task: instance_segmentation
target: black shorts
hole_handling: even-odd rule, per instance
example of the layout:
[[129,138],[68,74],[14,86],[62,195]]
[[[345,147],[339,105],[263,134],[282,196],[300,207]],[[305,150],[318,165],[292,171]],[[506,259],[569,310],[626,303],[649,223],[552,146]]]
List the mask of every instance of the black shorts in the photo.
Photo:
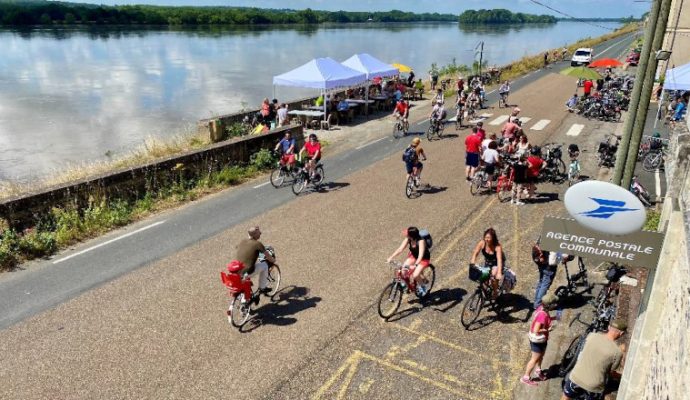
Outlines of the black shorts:
[[485,164],[485,172],[489,175],[493,175],[495,172],[495,164]]
[[468,153],[470,152],[466,153],[466,166],[473,167],[475,168],[479,166],[479,154],[477,153]]
[[530,347],[532,352],[542,354],[544,354],[547,346],[547,342],[542,343],[538,343],[530,342]]

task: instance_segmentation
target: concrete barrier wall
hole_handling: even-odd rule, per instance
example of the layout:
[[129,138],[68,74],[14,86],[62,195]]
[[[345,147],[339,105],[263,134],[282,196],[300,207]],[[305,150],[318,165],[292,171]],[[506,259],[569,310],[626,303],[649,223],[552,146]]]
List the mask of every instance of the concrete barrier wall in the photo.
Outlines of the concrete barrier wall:
[[632,336],[618,398],[634,400],[687,399],[690,392],[690,345],[690,248],[687,241],[690,236],[690,160],[688,154],[690,150],[690,134],[682,127],[672,135],[672,143],[666,171],[669,187],[662,214],[661,225],[667,231],[657,271],[651,272],[645,294]]
[[178,182],[202,178],[227,166],[244,164],[249,162],[251,155],[262,149],[272,149],[288,130],[302,145],[303,141],[303,130],[301,126],[285,126],[261,135],[238,138],[214,144],[204,149],[191,151],[139,166],[117,170],[110,173],[92,177],[46,189],[39,192],[27,194],[0,202],[0,218],[6,219],[10,226],[18,230],[33,226],[51,211],[52,207],[74,207],[81,209],[88,207],[90,201],[101,198],[130,200],[142,198],[148,193],[153,194]]

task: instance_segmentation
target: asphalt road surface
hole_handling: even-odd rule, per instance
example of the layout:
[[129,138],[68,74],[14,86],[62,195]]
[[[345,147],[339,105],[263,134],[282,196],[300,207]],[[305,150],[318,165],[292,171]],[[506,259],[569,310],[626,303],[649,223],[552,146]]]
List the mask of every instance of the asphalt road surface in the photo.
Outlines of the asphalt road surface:
[[[543,215],[563,215],[562,186],[540,185],[541,200],[521,207],[498,203],[495,195],[471,196],[463,176],[465,130],[454,132],[449,124],[446,139],[422,143],[429,156],[422,179],[431,185],[411,200],[403,195],[404,175],[399,152],[408,142],[391,139],[387,129],[381,131],[382,140],[325,158],[327,183],[322,190],[295,197],[288,188],[277,190],[259,181],[229,190],[82,245],[16,273],[4,274],[0,283],[0,325],[3,329],[0,398],[390,398],[509,398],[526,358],[525,339],[527,308],[533,294],[536,272],[529,259],[529,243],[538,236]],[[595,176],[594,151],[604,134],[614,132],[617,124],[588,121],[564,111],[563,103],[573,93],[574,79],[558,75],[558,66],[530,74],[514,83],[510,103],[519,104],[530,142],[577,142],[583,151],[581,160],[586,173]],[[241,333],[229,326],[226,319],[227,298],[217,272],[228,262],[248,226],[261,225],[264,243],[275,245],[284,274],[283,287],[271,303],[264,298],[254,318]],[[497,229],[520,281],[511,298],[512,309],[500,321],[489,311],[472,331],[465,331],[457,323],[462,301],[475,287],[466,277],[470,249],[489,225]],[[379,293],[392,274],[383,262],[402,240],[400,230],[410,224],[428,228],[435,238],[433,261],[437,268],[437,283],[428,302],[403,302],[400,313],[384,323],[373,308]],[[619,56],[633,39],[631,35],[601,46],[598,56]],[[497,132],[506,109],[485,109],[488,130]],[[411,127],[420,133],[427,127],[423,124]]]

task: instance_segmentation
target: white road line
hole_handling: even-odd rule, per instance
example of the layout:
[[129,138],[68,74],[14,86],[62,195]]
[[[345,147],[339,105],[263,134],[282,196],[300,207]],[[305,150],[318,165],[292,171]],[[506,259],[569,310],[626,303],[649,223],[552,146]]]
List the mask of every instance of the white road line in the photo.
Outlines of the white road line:
[[271,182],[266,182],[261,184],[260,184],[253,187],[253,189],[256,189],[267,185]]
[[378,139],[363,145],[356,147],[356,150],[358,150],[373,144],[381,141],[387,138],[385,137],[383,137]]
[[613,44],[600,52],[599,55],[600,56],[602,55],[613,47],[619,44],[625,40],[627,40],[627,38],[625,38]]
[[508,120],[509,116],[510,115],[501,115],[489,123],[491,125],[499,125],[503,123]]
[[528,122],[533,118],[530,117],[519,117],[520,122],[523,124],[527,123]]
[[450,118],[449,117],[448,122],[456,122],[457,118],[455,116]]
[[540,131],[544,129],[544,128],[552,121],[547,119],[544,119],[540,120],[529,129],[534,130]]
[[99,244],[78,252],[57,260],[52,263],[57,264],[88,252],[106,245],[110,244],[114,242],[136,234],[152,228],[156,226],[160,225],[166,222],[164,219],[164,221],[160,221],[128,233],[118,237]]
[[486,95],[492,94],[492,93],[496,92],[496,89],[493,90],[485,94]]
[[493,116],[493,113],[484,113],[479,116],[482,118],[487,119],[492,116]]
[[573,124],[570,128],[566,133],[567,136],[577,136],[581,133],[584,128],[584,125],[580,124]]
[[661,197],[661,189],[660,170],[658,169],[656,169],[655,174],[655,188],[657,199],[656,199],[658,202]]

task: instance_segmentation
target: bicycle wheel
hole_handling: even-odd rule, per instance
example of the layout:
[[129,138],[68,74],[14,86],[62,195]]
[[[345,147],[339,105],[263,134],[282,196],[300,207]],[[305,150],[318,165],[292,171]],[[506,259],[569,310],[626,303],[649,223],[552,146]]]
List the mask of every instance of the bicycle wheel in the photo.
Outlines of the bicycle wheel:
[[415,184],[414,179],[412,175],[410,175],[407,180],[405,189],[405,193],[407,198],[411,198],[412,194],[414,191]]
[[400,306],[403,294],[402,288],[394,281],[387,285],[381,293],[378,302],[378,314],[383,318],[388,318],[394,314]]
[[562,177],[566,174],[566,167],[564,161],[559,158],[554,160],[554,165],[556,168],[557,174]]
[[476,195],[480,193],[482,186],[483,182],[482,178],[481,173],[475,173],[475,175],[472,179],[470,185],[470,192],[472,195]]
[[393,137],[398,139],[403,137],[404,135],[404,133],[399,123],[395,123],[393,129]]
[[441,122],[436,132],[438,138],[441,139],[443,136],[445,127],[445,123],[443,122]]
[[426,136],[428,141],[431,141],[434,133],[434,130],[433,125],[430,125],[426,132]]
[[403,121],[403,131],[404,135],[407,135],[409,131],[409,121],[405,121],[404,123]]
[[511,182],[507,182],[503,181],[504,182],[499,182],[497,185],[497,195],[500,202],[505,202],[511,199],[512,197],[512,187]]
[[427,298],[432,291],[435,280],[435,267],[431,264],[423,270],[421,274],[422,278],[427,282],[421,286],[424,288],[425,292],[424,296],[419,296],[417,291],[416,293],[417,297],[421,299]]
[[456,130],[460,130],[462,127],[463,119],[463,115],[462,117],[463,112],[460,112],[460,115],[457,116],[455,126]]
[[273,187],[278,188],[284,183],[286,177],[286,173],[281,166],[272,171],[270,177],[270,182]]
[[281,279],[282,277],[280,269],[277,265],[272,265],[268,270],[267,279],[270,290],[267,294],[268,297],[273,297],[278,291],[280,287]]
[[643,169],[648,172],[654,172],[658,168],[661,163],[662,157],[660,152],[649,152],[645,157],[643,161]]
[[318,165],[315,169],[314,180],[313,178],[312,183],[314,186],[318,186],[323,183],[323,182],[325,178],[325,173],[323,167],[323,166]]
[[577,355],[579,354],[580,341],[584,338],[582,335],[573,339],[568,347],[561,360],[559,371],[559,376],[564,377],[567,373],[571,371],[574,366],[577,359]]
[[244,297],[244,293],[240,293],[239,295],[233,297],[228,311],[230,315],[230,321],[232,325],[238,328],[242,327],[247,321],[250,315],[250,304],[251,300],[247,300],[247,301],[243,303]]
[[474,323],[479,316],[484,303],[484,296],[481,289],[477,289],[470,297],[465,303],[462,310],[461,319],[461,324],[467,329]]
[[292,185],[292,190],[295,195],[297,195],[303,191],[307,184],[307,178],[305,174],[303,173],[299,173],[296,177]]

